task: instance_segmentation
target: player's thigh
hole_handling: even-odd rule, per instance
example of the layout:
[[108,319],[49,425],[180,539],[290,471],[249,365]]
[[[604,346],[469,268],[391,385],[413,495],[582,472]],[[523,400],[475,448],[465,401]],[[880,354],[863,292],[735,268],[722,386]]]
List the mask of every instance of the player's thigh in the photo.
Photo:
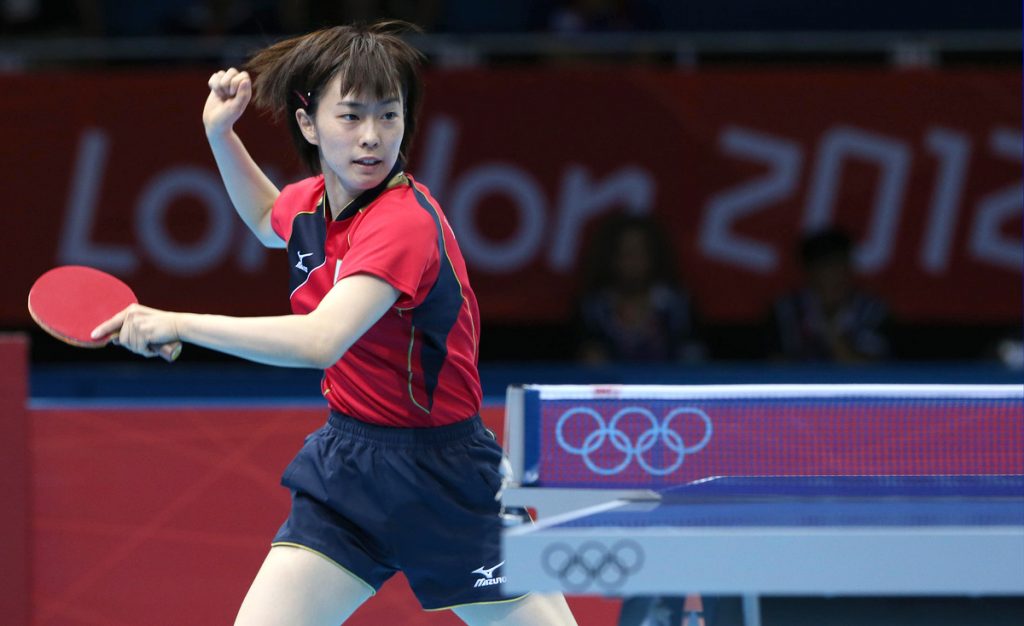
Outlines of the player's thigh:
[[576,626],[576,622],[562,594],[539,594],[533,593],[515,601],[484,604],[476,604],[459,607],[453,609],[457,616],[470,626]]
[[235,626],[336,626],[349,616],[363,602],[373,594],[368,585],[322,556],[308,550],[287,546],[274,546],[269,552],[246,595],[235,621]]

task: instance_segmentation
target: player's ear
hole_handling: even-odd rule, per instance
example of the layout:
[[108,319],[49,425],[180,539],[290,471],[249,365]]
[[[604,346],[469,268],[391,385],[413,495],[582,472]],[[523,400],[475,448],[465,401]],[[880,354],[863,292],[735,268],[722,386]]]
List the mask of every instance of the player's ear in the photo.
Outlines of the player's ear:
[[310,144],[314,145],[318,145],[318,135],[312,117],[302,108],[295,110],[295,118],[301,133]]

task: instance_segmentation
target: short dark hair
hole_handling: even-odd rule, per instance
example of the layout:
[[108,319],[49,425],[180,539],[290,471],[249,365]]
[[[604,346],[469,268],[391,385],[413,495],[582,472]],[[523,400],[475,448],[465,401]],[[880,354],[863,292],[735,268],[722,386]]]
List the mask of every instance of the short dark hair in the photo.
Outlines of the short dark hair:
[[583,287],[585,291],[596,291],[607,287],[612,284],[614,277],[613,267],[618,250],[626,233],[633,232],[641,233],[651,257],[651,280],[655,283],[660,283],[675,287],[678,282],[673,246],[664,227],[652,215],[633,215],[618,213],[606,218],[601,222],[589,243],[584,263]]
[[830,227],[808,233],[801,239],[798,252],[801,263],[805,268],[828,258],[837,257],[849,259],[852,248],[852,239],[844,230],[834,227]]
[[402,39],[401,35],[409,31],[420,32],[418,27],[403,21],[391,20],[372,23],[330,27],[278,42],[256,53],[245,66],[254,76],[254,104],[286,119],[295,147],[306,166],[314,173],[321,173],[318,148],[307,142],[294,118],[296,110],[302,108],[312,117],[324,89],[335,75],[341,74],[341,96],[353,92],[367,94],[378,99],[401,96],[405,108],[404,133],[400,148],[402,159],[406,158],[416,131],[422,92],[420,71],[423,55]]

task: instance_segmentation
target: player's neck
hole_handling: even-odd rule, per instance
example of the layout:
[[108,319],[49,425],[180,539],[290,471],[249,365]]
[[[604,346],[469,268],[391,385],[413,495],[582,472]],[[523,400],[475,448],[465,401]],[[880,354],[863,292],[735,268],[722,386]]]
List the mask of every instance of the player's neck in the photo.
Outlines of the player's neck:
[[348,192],[340,182],[337,177],[328,171],[325,171],[324,177],[327,206],[330,212],[330,216],[332,220],[336,219],[341,212],[355,199],[355,196]]

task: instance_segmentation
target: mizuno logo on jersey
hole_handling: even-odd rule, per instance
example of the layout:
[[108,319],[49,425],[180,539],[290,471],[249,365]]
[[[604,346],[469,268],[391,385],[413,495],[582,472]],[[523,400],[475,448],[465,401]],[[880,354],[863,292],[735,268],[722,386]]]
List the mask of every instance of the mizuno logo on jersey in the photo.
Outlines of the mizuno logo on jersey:
[[298,252],[298,261],[295,266],[297,268],[303,271],[308,274],[310,270],[304,265],[303,261],[306,257],[314,255],[311,253],[304,253]]

